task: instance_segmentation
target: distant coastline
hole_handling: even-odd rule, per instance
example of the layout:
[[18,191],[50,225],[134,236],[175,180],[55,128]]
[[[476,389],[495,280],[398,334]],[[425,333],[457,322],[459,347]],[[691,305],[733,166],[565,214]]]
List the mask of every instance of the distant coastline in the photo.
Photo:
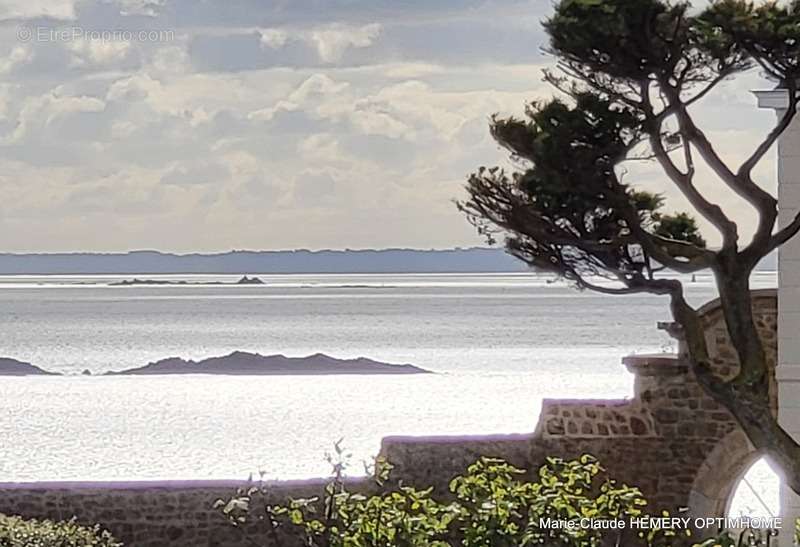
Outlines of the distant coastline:
[[66,253],[22,254],[0,253],[0,275],[128,275],[207,274],[263,275],[268,274],[353,274],[456,273],[508,273],[529,271],[524,264],[501,249],[476,247],[444,250],[389,249],[377,250],[342,250],[236,251],[208,254],[175,254],[156,251],[134,251],[123,253]]
[[[522,273],[532,271],[526,265],[500,248],[473,247],[435,250],[406,249],[352,250],[306,250],[250,251],[236,250],[228,252],[178,254],[147,250],[118,253],[93,253],[89,252],[28,254],[0,253],[0,275],[127,275],[136,276],[185,274],[232,275],[309,274],[395,274]],[[771,254],[758,266],[760,271],[773,271],[777,269],[776,254]]]
[[[226,375],[328,375],[377,374],[386,375],[429,374],[430,371],[408,364],[394,364],[377,361],[362,357],[351,359],[341,359],[319,353],[303,357],[287,357],[283,355],[263,355],[255,353],[237,351],[225,356],[208,358],[198,361],[175,358],[169,358],[149,363],[143,366],[119,371],[105,372],[103,376],[182,375],[195,374]],[[9,358],[0,358],[0,376],[62,376],[64,375],[45,370],[32,364]],[[83,376],[93,376],[89,370],[83,372]]]

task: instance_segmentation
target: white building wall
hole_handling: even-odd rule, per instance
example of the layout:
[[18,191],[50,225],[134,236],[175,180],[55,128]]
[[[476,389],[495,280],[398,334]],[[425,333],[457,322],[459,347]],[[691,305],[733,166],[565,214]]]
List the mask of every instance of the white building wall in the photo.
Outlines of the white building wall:
[[[776,370],[779,402],[779,421],[784,428],[797,439],[800,439],[800,235],[779,249],[778,332],[778,366]],[[792,125],[782,137],[778,147],[778,172],[779,226],[786,226],[800,211],[800,117],[796,117]],[[782,487],[781,497],[782,513],[784,520],[783,532],[780,538],[780,547],[790,547],[794,545],[792,535],[794,519],[800,515],[800,498],[788,489]],[[788,104],[788,95],[784,90],[756,92],[760,107],[774,110],[779,117],[784,114]]]

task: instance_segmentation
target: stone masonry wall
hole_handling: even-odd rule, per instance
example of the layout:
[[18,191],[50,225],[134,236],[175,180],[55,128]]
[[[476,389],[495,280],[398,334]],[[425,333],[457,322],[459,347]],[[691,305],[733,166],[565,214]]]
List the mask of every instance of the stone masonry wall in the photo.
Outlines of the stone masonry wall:
[[[382,453],[395,466],[394,477],[419,486],[432,486],[444,493],[450,480],[481,456],[501,457],[533,474],[551,456],[574,458],[586,453],[596,455],[618,481],[639,486],[650,501],[652,511],[687,509],[690,516],[722,516],[737,481],[758,456],[728,412],[704,393],[680,356],[686,350],[681,342],[678,355],[629,356],[622,361],[635,376],[634,398],[627,400],[545,400],[536,430],[528,435],[431,438],[384,438]],[[241,547],[251,544],[211,506],[216,499],[232,495],[239,483],[203,483],[58,484],[0,485],[0,513],[43,518],[65,519],[76,515],[81,523],[100,523],[131,547]],[[718,303],[713,302],[701,309],[716,373],[725,376],[734,374],[738,365]],[[775,366],[777,301],[775,291],[755,291],[754,310],[771,366]],[[322,484],[311,482],[274,484],[272,491],[275,501],[318,494]],[[263,544],[284,547],[300,546],[298,537],[284,535]],[[681,334],[672,324],[663,326],[680,341]],[[367,490],[369,481],[354,481],[353,488]]]
[[[169,482],[94,483],[58,483],[0,484],[0,513],[21,515],[30,518],[43,518],[65,520],[75,517],[78,522],[90,526],[97,523],[109,530],[127,547],[253,547],[252,539],[266,539],[269,545],[284,547],[303,547],[303,540],[294,530],[285,527],[280,529],[274,538],[258,525],[252,525],[241,528],[231,526],[219,510],[212,508],[218,499],[227,500],[236,494],[237,489],[251,487],[252,483],[232,481],[173,481]],[[306,498],[322,494],[324,482],[320,480],[272,483],[268,485],[269,496],[267,503],[283,503],[290,498]],[[349,483],[350,490],[369,492],[371,484],[363,480],[356,480]]]

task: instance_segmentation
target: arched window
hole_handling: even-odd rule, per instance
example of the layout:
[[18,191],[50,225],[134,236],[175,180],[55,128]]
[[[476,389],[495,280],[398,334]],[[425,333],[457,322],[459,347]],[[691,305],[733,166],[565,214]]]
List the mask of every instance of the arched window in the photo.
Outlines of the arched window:
[[761,458],[754,463],[745,473],[734,488],[728,507],[727,516],[732,517],[758,517],[763,518],[778,517],[780,505],[779,496],[779,487],[780,481],[777,475],[771,468],[765,459]]

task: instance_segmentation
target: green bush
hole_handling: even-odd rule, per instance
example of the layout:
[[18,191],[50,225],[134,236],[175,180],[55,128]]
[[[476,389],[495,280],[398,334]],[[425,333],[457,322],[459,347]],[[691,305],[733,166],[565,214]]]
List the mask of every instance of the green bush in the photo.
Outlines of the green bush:
[[101,530],[99,526],[89,527],[81,526],[73,520],[58,522],[47,520],[26,520],[19,517],[0,515],[0,547],[122,547],[122,544],[116,541],[108,531]]
[[344,480],[346,458],[337,444],[337,457],[332,459],[334,474],[319,497],[289,500],[285,505],[270,505],[268,491],[260,486],[241,491],[231,499],[218,501],[217,505],[235,526],[256,520],[268,524],[269,532],[256,544],[271,545],[275,543],[277,528],[287,526],[302,533],[306,545],[316,547],[519,547],[540,545],[550,547],[596,547],[606,543],[610,533],[625,546],[669,547],[675,538],[672,531],[651,530],[647,533],[610,531],[583,527],[559,528],[543,524],[543,520],[574,521],[586,518],[601,521],[644,517],[647,503],[639,489],[615,482],[594,458],[587,455],[571,462],[551,457],[532,481],[526,472],[498,459],[481,458],[451,482],[445,496],[435,497],[433,487],[421,490],[398,483],[389,484],[391,465],[379,461],[374,472],[378,488],[370,495],[349,491]]

